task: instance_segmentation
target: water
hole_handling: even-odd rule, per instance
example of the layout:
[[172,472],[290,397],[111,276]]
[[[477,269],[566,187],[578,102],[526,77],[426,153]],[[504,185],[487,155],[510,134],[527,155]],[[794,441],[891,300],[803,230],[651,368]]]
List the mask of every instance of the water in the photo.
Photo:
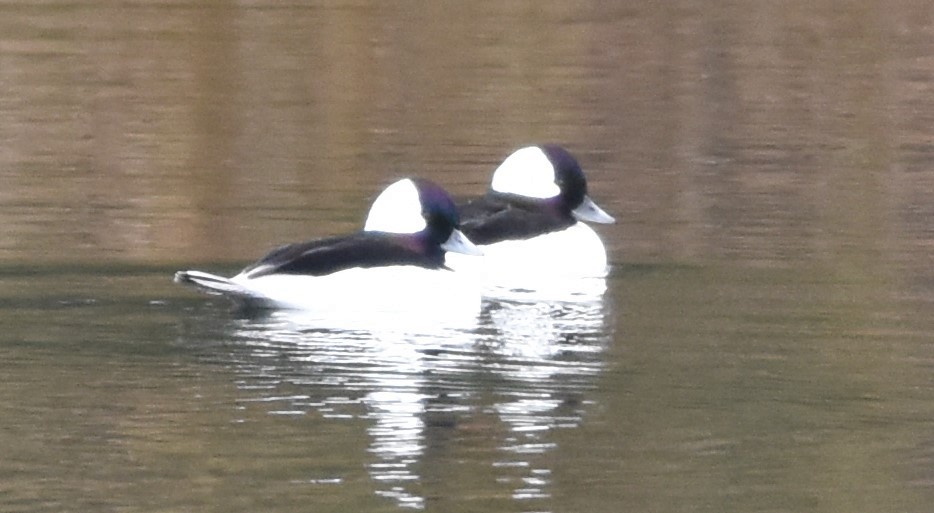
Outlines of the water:
[[[393,4],[374,2],[279,5],[176,2],[0,2],[0,486],[0,511],[477,511],[928,511],[934,495],[934,208],[934,146],[932,142],[934,10],[925,2],[856,3],[671,2],[666,4],[522,2]],[[515,147],[540,140],[565,144],[586,167],[593,196],[619,223],[599,228],[614,268],[598,301],[578,303],[488,301],[472,326],[339,331],[287,316],[246,317],[171,283],[174,270],[191,267],[231,273],[279,243],[356,230],[378,188],[405,174],[426,175],[462,196],[482,192],[495,165]]]

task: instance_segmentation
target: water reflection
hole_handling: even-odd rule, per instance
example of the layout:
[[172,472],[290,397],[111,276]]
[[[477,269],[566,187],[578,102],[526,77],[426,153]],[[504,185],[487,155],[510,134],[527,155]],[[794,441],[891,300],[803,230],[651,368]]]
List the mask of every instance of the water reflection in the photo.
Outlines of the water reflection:
[[[366,419],[369,442],[367,468],[377,495],[390,498],[400,507],[424,508],[431,497],[445,497],[433,489],[457,485],[458,465],[486,467],[471,477],[491,478],[504,495],[517,500],[547,500],[553,470],[548,456],[556,447],[553,430],[579,426],[603,364],[603,351],[612,336],[606,325],[609,305],[602,300],[579,302],[485,301],[481,316],[472,327],[439,326],[431,330],[413,330],[407,327],[350,330],[308,325],[308,319],[286,311],[231,320],[224,329],[238,347],[225,357],[241,377],[238,384],[245,402],[263,402],[271,414],[292,415],[316,414],[336,421]],[[451,453],[470,451],[471,458],[451,458]]]

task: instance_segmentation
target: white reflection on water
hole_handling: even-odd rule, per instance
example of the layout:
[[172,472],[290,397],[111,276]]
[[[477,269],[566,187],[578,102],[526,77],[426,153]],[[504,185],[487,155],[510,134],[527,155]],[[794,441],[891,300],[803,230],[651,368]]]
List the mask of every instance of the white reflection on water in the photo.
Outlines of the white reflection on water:
[[[552,460],[544,457],[558,447],[550,435],[554,429],[577,427],[603,365],[603,350],[611,337],[606,322],[608,307],[600,296],[583,302],[485,301],[482,313],[473,326],[381,326],[355,330],[322,328],[299,314],[280,312],[262,317],[236,320],[231,335],[243,343],[247,354],[234,363],[242,378],[240,385],[251,401],[268,402],[270,414],[303,414],[310,411],[331,419],[367,419],[371,460],[367,464],[377,495],[392,498],[399,507],[425,508],[426,497],[438,496],[426,491],[425,469],[458,464],[454,461],[435,461],[482,428],[486,450],[469,453],[485,460],[470,462],[492,470],[491,484],[508,487],[514,500],[548,499]],[[499,426],[488,426],[483,419],[492,415]],[[447,451],[437,450],[437,444],[446,444]]]

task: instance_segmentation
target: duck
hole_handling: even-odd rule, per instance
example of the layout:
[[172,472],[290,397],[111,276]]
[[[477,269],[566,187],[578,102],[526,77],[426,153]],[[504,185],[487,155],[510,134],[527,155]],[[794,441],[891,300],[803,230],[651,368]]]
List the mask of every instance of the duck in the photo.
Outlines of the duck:
[[198,270],[183,270],[175,273],[174,281],[210,294],[224,296],[245,309],[278,309],[350,314],[354,319],[377,312],[422,312],[430,307],[479,309],[479,294],[445,265],[445,253],[454,252],[474,256],[482,253],[460,229],[459,213],[453,200],[442,187],[425,178],[403,178],[386,187],[372,203],[362,230],[354,233],[283,245],[274,249],[230,278]]
[[468,260],[449,253],[446,264],[455,270],[468,273],[490,285],[524,288],[535,288],[558,282],[568,283],[580,278],[604,278],[609,270],[606,249],[598,234],[584,222],[610,224],[616,221],[588,195],[587,181],[581,166],[569,151],[557,144],[543,144],[518,148],[495,169],[488,191],[483,196],[458,204],[462,232],[484,253],[481,258]]

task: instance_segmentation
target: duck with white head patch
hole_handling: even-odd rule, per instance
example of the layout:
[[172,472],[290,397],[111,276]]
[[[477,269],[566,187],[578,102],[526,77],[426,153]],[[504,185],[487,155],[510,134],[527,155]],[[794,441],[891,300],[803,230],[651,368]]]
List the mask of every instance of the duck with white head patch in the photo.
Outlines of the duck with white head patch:
[[374,201],[362,231],[352,234],[286,245],[275,249],[231,278],[193,270],[176,272],[176,283],[192,285],[209,293],[223,295],[248,308],[277,308],[306,310],[354,316],[367,316],[378,310],[386,312],[422,312],[428,308],[479,308],[479,296],[445,265],[445,251],[476,255],[482,253],[459,229],[459,216],[453,201],[441,187],[425,179],[411,178],[397,181],[385,189]]
[[[548,288],[555,283],[579,285],[578,278],[604,278],[608,271],[606,250],[598,235],[582,221],[607,224],[615,222],[614,218],[601,209],[588,195],[586,178],[576,159],[560,145],[547,144],[521,148],[513,153],[495,170],[489,191],[483,196],[459,206],[463,233],[483,250],[484,257],[471,260],[448,254],[447,264],[456,270],[478,275],[487,286],[526,289]],[[606,288],[601,279],[593,286],[601,292]]]

